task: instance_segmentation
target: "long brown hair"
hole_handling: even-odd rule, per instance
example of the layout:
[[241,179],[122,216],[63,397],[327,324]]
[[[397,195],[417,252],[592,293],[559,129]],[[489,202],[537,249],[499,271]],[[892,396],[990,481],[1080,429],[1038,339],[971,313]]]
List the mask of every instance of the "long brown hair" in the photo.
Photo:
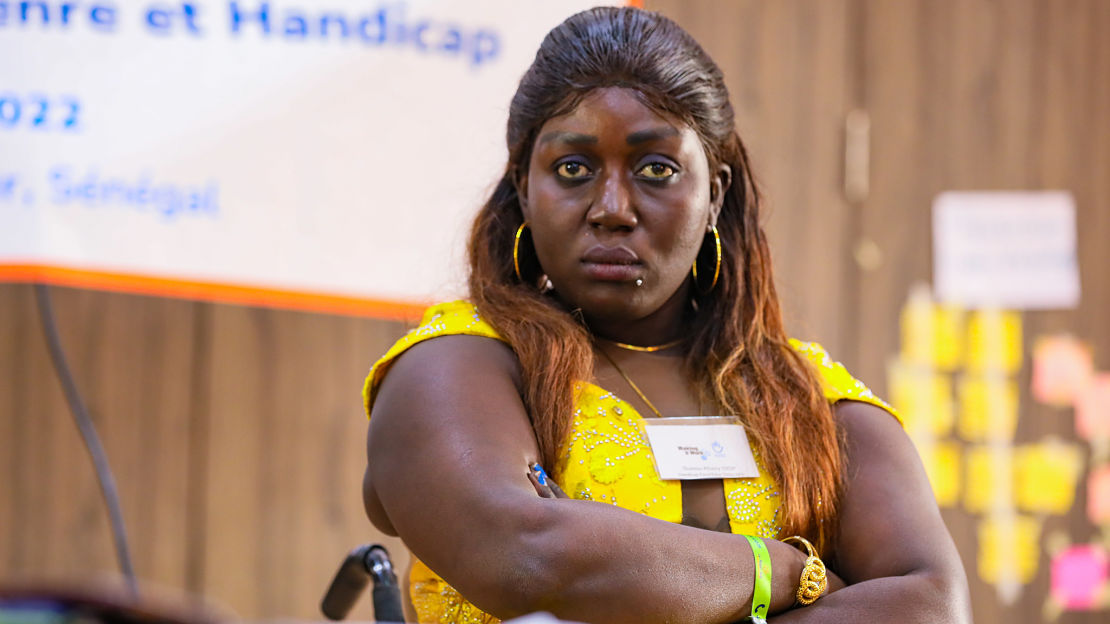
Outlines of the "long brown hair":
[[759,221],[761,203],[745,149],[734,127],[734,115],[720,70],[690,35],[665,17],[641,9],[596,8],[573,16],[547,34],[510,105],[507,134],[509,157],[505,172],[475,220],[469,241],[470,295],[482,315],[513,347],[522,368],[523,396],[545,465],[559,469],[559,452],[573,420],[576,381],[592,378],[592,353],[589,333],[564,307],[537,288],[538,266],[524,254],[523,281],[514,272],[513,235],[523,221],[515,181],[526,174],[533,144],[544,121],[572,110],[585,95],[597,88],[617,86],[633,89],[648,107],[687,124],[699,135],[713,169],[723,162],[734,172],[717,222],[723,253],[718,284],[708,294],[695,294],[696,309],[684,371],[701,392],[727,411],[739,415],[766,468],[778,484],[782,503],[779,519],[785,533],[810,536],[824,552],[834,532],[842,463],[835,424],[815,371],[789,346],[773,281],[769,248]]

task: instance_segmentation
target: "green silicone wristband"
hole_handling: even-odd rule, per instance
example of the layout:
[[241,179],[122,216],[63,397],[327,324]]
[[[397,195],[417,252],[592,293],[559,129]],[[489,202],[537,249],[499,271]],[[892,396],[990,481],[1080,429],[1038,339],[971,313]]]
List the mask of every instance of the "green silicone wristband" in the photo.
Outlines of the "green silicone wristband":
[[770,555],[762,539],[749,535],[745,535],[751,546],[755,563],[755,579],[752,597],[752,604],[751,617],[764,619],[767,617],[771,595],[771,589],[772,567]]

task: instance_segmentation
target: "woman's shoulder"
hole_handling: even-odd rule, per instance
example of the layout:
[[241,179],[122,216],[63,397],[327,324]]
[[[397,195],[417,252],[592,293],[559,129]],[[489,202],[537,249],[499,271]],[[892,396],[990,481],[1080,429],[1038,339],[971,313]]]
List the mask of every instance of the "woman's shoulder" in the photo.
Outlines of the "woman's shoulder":
[[365,381],[363,391],[364,405],[368,416],[381,382],[392,365],[401,355],[417,345],[435,338],[447,336],[474,336],[499,340],[504,340],[491,325],[481,318],[477,308],[473,303],[465,300],[457,300],[433,305],[425,311],[419,324],[408,332],[393,344],[388,351],[373,364]]
[[848,400],[871,404],[893,414],[901,423],[901,417],[893,407],[873,393],[863,382],[857,379],[839,362],[834,360],[822,346],[815,342],[806,342],[791,338],[789,342],[792,348],[814,366],[819,375],[825,397],[831,403]]

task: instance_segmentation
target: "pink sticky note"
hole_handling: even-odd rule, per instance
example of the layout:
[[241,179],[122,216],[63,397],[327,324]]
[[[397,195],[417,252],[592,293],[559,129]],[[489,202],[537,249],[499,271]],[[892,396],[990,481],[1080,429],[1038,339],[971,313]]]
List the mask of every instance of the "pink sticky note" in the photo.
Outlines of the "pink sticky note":
[[1096,438],[1110,438],[1110,373],[1099,373],[1093,377],[1092,382],[1078,396],[1075,406],[1076,429],[1081,438],[1088,440]]
[[1110,524],[1110,466],[1103,466],[1091,471],[1088,478],[1087,491],[1087,507],[1088,515],[1092,523],[1096,525]]
[[1036,401],[1063,407],[1073,405],[1079,396],[1090,383],[1093,375],[1093,364],[1091,352],[1087,347],[1071,336],[1063,335],[1041,338],[1036,341],[1033,355],[1032,394]]
[[1089,545],[1080,545],[1071,547],[1054,556],[1051,566],[1051,592],[1054,599],[1066,609],[1090,609],[1097,606],[1099,595],[1108,577],[1108,564],[1106,552],[1101,548]]

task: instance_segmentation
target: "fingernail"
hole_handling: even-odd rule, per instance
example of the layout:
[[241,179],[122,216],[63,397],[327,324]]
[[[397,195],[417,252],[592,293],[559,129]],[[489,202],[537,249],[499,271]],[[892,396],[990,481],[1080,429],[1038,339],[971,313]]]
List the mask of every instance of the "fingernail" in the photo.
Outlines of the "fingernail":
[[532,467],[537,477],[538,482],[542,485],[547,485],[547,475],[546,473],[540,464],[536,463]]

